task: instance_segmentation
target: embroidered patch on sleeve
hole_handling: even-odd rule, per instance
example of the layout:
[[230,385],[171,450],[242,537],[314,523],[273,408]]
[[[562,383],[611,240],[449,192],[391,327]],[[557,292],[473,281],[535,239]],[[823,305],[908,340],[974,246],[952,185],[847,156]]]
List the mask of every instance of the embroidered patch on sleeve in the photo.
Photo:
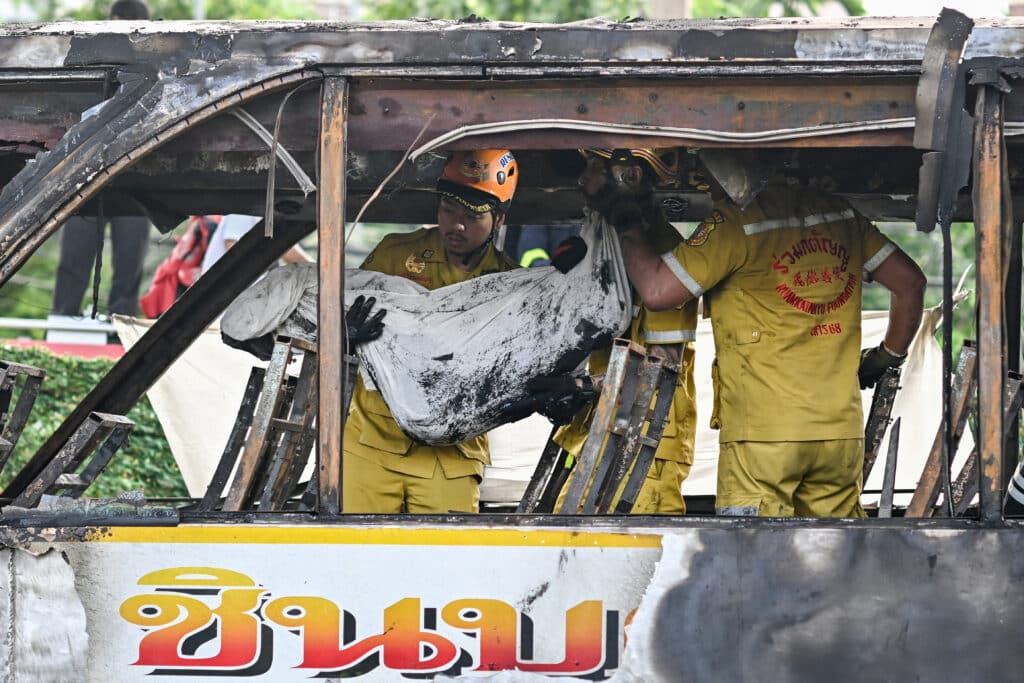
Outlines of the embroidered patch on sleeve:
[[720,212],[716,210],[701,222],[692,234],[684,241],[691,246],[700,246],[705,243],[718,224],[724,222],[724,218]]
[[414,254],[410,254],[405,261],[405,266],[408,272],[416,274],[422,273],[426,266],[425,261],[419,258]]

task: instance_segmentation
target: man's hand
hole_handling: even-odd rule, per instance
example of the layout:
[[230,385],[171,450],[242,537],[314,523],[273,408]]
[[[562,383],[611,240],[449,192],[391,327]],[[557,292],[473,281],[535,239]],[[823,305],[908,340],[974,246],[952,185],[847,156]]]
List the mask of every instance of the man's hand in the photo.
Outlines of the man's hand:
[[381,309],[371,317],[370,313],[377,300],[373,297],[366,298],[359,294],[345,314],[347,333],[347,353],[353,353],[357,345],[380,337],[384,326],[383,319],[387,313],[386,309]]
[[522,419],[535,412],[539,412],[557,425],[569,423],[575,414],[590,402],[597,395],[588,376],[578,379],[568,374],[531,378],[527,383],[526,388],[529,394],[526,398],[507,404],[502,409],[511,417],[511,421]]
[[653,356],[660,358],[662,361],[671,363],[675,365],[679,365],[681,361],[683,343],[676,344],[650,344],[648,347],[648,353]]
[[883,342],[877,347],[862,350],[858,371],[858,376],[861,390],[872,387],[876,384],[889,367],[899,367],[905,361],[906,355],[897,355],[888,350]]
[[646,184],[629,182],[609,171],[609,179],[596,193],[586,195],[588,206],[604,217],[616,230],[620,232],[643,226],[645,222],[645,217],[657,211],[654,202],[653,188]]

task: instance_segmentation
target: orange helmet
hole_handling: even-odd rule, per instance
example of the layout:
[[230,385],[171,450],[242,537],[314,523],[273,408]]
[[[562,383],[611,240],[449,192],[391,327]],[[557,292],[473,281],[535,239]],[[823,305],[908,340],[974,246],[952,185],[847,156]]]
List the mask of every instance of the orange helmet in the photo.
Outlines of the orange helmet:
[[484,213],[492,210],[498,213],[507,212],[518,183],[518,165],[511,152],[505,149],[491,149],[487,150],[457,151],[448,160],[437,183],[437,192],[443,196],[453,199],[476,213]]
[[589,153],[605,159],[626,162],[636,159],[644,161],[657,177],[658,185],[677,181],[679,177],[679,156],[676,149],[672,148],[663,149],[649,148],[619,149],[595,148],[587,148],[579,151],[585,155]]

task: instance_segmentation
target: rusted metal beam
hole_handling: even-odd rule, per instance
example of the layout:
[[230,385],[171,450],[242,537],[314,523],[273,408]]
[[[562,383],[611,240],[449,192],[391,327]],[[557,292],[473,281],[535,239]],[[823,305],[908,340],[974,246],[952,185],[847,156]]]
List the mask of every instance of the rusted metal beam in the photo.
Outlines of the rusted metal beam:
[[[0,360],[0,471],[2,471],[18,442],[27,423],[45,377],[45,370],[32,366]],[[19,375],[22,379],[18,393],[18,399],[13,409],[10,408]]]
[[[1007,231],[1008,248],[1004,260],[1006,275],[1004,281],[1004,296],[1006,364],[1009,373],[1020,373],[1021,339],[1022,289],[1024,273],[1022,269],[1022,222],[1014,217],[1020,215],[1012,209],[1012,198],[1004,196],[1004,219],[1008,220]],[[1003,426],[1008,435],[1004,446],[1003,481],[1007,489],[1016,470],[1020,455],[1019,434],[1020,419],[1019,410],[1008,415],[1008,423]],[[1007,155],[1003,154],[1004,178],[1008,177]],[[1011,201],[1011,208],[1007,209],[1006,201]]]
[[[952,394],[949,430],[951,434],[950,453],[954,452],[966,426],[969,410],[977,383],[977,348],[970,340],[964,342],[958,362]],[[945,445],[947,428],[945,424],[940,424],[915,491],[905,513],[905,517],[931,517],[939,494],[943,477],[942,472],[946,462],[943,455]]]
[[556,469],[561,462],[562,449],[554,440],[560,427],[556,424],[552,429],[548,439],[539,459],[526,489],[523,494],[516,511],[518,513],[530,513],[535,511],[542,494],[548,483],[556,473]]
[[344,263],[346,172],[345,156],[348,140],[349,83],[345,78],[328,77],[323,82],[320,129],[318,215],[319,237],[319,329],[318,460],[319,512],[321,516],[335,516],[342,510],[341,490],[342,442],[346,417],[342,409],[343,403],[346,341],[344,323]]
[[665,363],[661,366],[654,404],[646,416],[648,423],[647,431],[640,437],[640,443],[633,467],[627,478],[620,497],[616,503],[614,513],[619,514],[628,514],[632,511],[644,481],[651,467],[665,427],[668,422],[668,417],[679,376],[680,366],[673,363]]
[[204,495],[195,508],[197,511],[208,512],[219,506],[223,491],[234,468],[249,428],[253,421],[254,411],[264,383],[265,369],[253,366],[238,411],[223,452]]
[[[78,497],[103,470],[134,428],[134,422],[121,415],[93,412],[79,430],[72,436],[61,450],[13,502],[14,507],[35,507],[45,493],[53,494],[63,489],[69,497]],[[79,475],[73,474],[88,457],[89,462]],[[94,452],[102,442],[99,452]]]
[[882,440],[889,425],[891,413],[897,391],[898,391],[901,372],[899,368],[888,368],[876,384],[868,417],[865,428],[865,454],[863,468],[862,482],[866,482],[875,463]]
[[254,494],[257,480],[268,465],[268,454],[274,450],[276,441],[281,431],[274,428],[274,419],[282,410],[287,408],[285,387],[288,381],[287,367],[291,358],[291,344],[280,339],[275,344],[265,375],[261,393],[253,416],[253,420],[232,481],[222,507],[223,511],[237,512],[249,506]]
[[901,418],[897,418],[891,429],[879,502],[878,513],[878,518],[892,518],[893,504],[901,422]]
[[615,440],[610,432],[616,427],[617,418],[621,417],[624,423],[628,418],[632,396],[625,397],[630,386],[635,390],[637,373],[640,361],[645,356],[643,347],[624,339],[616,339],[613,343],[603,386],[594,413],[588,433],[575,463],[569,486],[557,514],[577,514],[589,488],[600,483],[596,481],[595,472],[606,456],[610,457],[615,450],[614,446],[605,445]]
[[[952,487],[953,491],[953,500],[954,516],[962,516],[970,506],[979,489],[980,479],[978,468],[978,448],[977,443],[969,455]],[[1018,437],[1013,417],[1019,413],[1024,397],[1021,374],[1014,372],[1009,372],[1004,386],[1004,437],[1015,441]],[[1011,480],[1015,473],[1011,472],[1007,485],[1008,493],[1012,487]]]
[[996,88],[985,86],[978,89],[975,107],[976,120],[973,195],[976,241],[979,346],[978,353],[978,442],[980,485],[979,490],[981,519],[988,523],[995,523],[1001,520],[1003,481],[1004,433],[1003,382],[1006,372],[1004,341],[1003,252],[1006,238],[1003,211],[1003,195],[1005,184],[1003,173],[1003,124],[1002,95]]
[[[743,133],[829,124],[914,117],[915,81],[911,77],[873,78],[870,88],[852,79],[819,80],[811,88],[803,78],[704,80],[632,80],[594,79],[535,81],[428,81],[381,79],[354,79],[352,85],[350,133],[353,149],[404,150],[412,143],[430,116],[435,116],[424,135],[424,140],[470,124],[550,118],[701,129]],[[560,131],[547,136],[534,133],[506,145],[515,148],[576,148],[613,140],[608,136]],[[912,129],[838,136],[829,140],[828,145],[871,146],[873,137],[885,140],[879,146],[911,146]],[[615,146],[656,146],[681,142],[639,137],[619,140]],[[459,142],[452,147],[480,147],[494,144],[493,140],[483,138]],[[823,140],[811,140],[803,144],[822,144]]]

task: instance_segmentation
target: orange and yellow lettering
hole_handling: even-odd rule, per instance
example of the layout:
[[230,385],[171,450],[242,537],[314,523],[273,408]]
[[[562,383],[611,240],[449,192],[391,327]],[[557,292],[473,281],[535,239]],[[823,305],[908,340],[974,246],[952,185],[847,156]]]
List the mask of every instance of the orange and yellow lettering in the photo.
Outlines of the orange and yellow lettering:
[[[384,609],[383,658],[383,665],[390,669],[406,671],[442,671],[453,665],[459,657],[459,649],[450,641],[437,633],[422,630],[422,614],[419,598],[406,598]],[[423,648],[424,644],[432,651],[423,660]]]
[[526,671],[549,673],[564,673],[585,674],[596,670],[602,666],[604,659],[604,633],[605,623],[602,602],[597,600],[589,600],[580,603],[567,611],[565,628],[566,638],[565,656],[561,662],[555,663],[520,662],[516,668]]
[[[229,589],[222,592],[220,605],[214,610],[201,600],[180,594],[170,593],[133,596],[121,604],[120,614],[126,621],[146,629],[156,629],[143,637],[139,646],[139,657],[135,664],[142,666],[169,667],[238,668],[247,666],[256,660],[259,652],[259,622],[254,612],[264,591],[260,589]],[[207,657],[186,656],[182,654],[182,643],[189,636],[207,627],[215,618],[219,626],[220,649],[217,654]]]
[[[268,620],[290,629],[300,629],[303,634],[303,661],[299,667],[335,671],[351,668],[379,649],[383,665],[389,669],[401,671],[440,671],[448,668],[458,659],[459,651],[455,645],[439,634],[422,630],[420,600],[413,598],[404,599],[384,609],[384,631],[340,648],[340,609],[332,602],[321,597],[281,597],[267,604],[263,611]],[[424,645],[429,651],[424,660]]]
[[489,671],[515,669],[517,664],[518,630],[518,613],[512,606],[502,601],[490,599],[464,599],[454,601],[446,605],[442,611],[442,619],[448,624],[458,629],[477,632],[479,644],[479,664],[475,670],[480,671]]
[[245,575],[235,571],[212,567],[177,567],[150,572],[139,579],[138,585],[174,586],[183,587],[255,587],[256,583],[252,579]]
[[382,637],[377,635],[357,641],[345,647],[341,647],[340,628],[341,612],[336,604],[324,598],[310,596],[281,597],[271,601],[264,607],[264,615],[270,621],[286,628],[300,630],[303,638],[303,660],[299,667],[326,670],[339,670],[349,668],[360,662],[382,646]]

